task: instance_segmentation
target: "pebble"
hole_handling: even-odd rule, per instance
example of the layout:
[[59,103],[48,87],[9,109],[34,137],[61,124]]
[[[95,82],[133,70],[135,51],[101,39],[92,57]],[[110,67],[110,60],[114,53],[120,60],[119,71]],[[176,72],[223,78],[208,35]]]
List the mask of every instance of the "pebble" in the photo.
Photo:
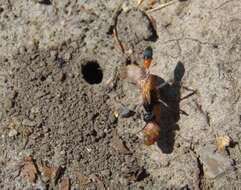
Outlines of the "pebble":
[[145,13],[139,10],[134,9],[130,9],[126,14],[126,20],[124,21],[128,22],[126,24],[130,26],[131,31],[135,34],[136,38],[138,41],[147,40],[153,40],[157,38],[158,37],[154,28],[150,20],[146,15]]
[[73,42],[72,41],[71,46],[73,49],[77,49],[78,47],[78,43],[77,42]]
[[71,54],[72,53],[68,52],[64,54],[64,60],[70,60],[71,58]]
[[122,107],[118,110],[119,115],[124,118],[127,118],[133,116],[135,112],[128,108],[129,107],[124,106]]
[[57,81],[64,82],[67,76],[66,73],[60,72],[56,74],[55,77],[56,82]]
[[7,97],[4,103],[4,106],[6,110],[10,110],[14,105],[14,101],[13,103],[12,99],[8,98]]
[[32,114],[36,114],[40,112],[40,108],[36,106],[35,106],[31,108],[31,112]]
[[38,99],[43,97],[47,95],[49,93],[47,93],[43,91],[39,91],[34,95],[34,99]]
[[78,184],[74,184],[73,186],[72,184],[70,190],[80,190],[80,185]]
[[50,59],[51,61],[55,61],[57,57],[58,52],[54,50],[53,49],[50,53]]
[[166,167],[168,167],[170,165],[170,161],[167,159],[163,159],[161,163],[161,166]]
[[33,127],[37,125],[38,124],[34,121],[32,121],[28,119],[24,119],[22,122],[22,125],[27,126]]
[[17,97],[18,93],[16,90],[12,90],[14,91],[10,92],[9,97],[13,100]]
[[89,190],[97,190],[97,188],[95,184],[93,183],[91,183],[88,187]]
[[215,178],[229,169],[232,168],[232,161],[226,156],[218,152],[215,152],[216,148],[215,146],[209,145],[200,150],[199,155],[200,153],[200,159],[203,164],[204,170],[204,174],[209,178],[213,179]]
[[17,130],[13,129],[11,129],[8,135],[10,137],[16,136],[18,134]]
[[0,110],[0,122],[2,120],[3,116],[3,112],[4,111]]
[[98,137],[101,138],[105,137],[105,135],[106,135],[102,129],[98,131]]
[[111,171],[109,170],[104,170],[100,173],[104,176],[108,176],[108,178],[111,174]]
[[39,179],[35,185],[34,188],[34,190],[46,190],[47,189],[46,185],[43,181]]
[[122,6],[122,10],[126,13],[127,12],[131,9],[131,7],[130,3],[129,3],[125,1]]

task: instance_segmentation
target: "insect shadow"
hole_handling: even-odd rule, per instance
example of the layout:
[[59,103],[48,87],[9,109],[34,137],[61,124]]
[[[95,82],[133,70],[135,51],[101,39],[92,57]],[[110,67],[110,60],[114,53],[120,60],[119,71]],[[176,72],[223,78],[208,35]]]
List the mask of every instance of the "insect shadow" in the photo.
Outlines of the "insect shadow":
[[[167,83],[165,86],[160,89],[160,100],[166,104],[160,104],[161,110],[160,125],[161,133],[160,131],[160,136],[157,142],[158,147],[160,148],[163,153],[169,154],[173,152],[173,150],[175,139],[175,132],[180,129],[177,123],[180,118],[180,113],[182,112],[187,115],[184,111],[180,110],[181,92],[180,94],[181,86],[181,81],[185,72],[185,69],[183,63],[179,62],[178,62],[174,70],[174,83],[170,84]],[[164,80],[160,78],[160,80]]]

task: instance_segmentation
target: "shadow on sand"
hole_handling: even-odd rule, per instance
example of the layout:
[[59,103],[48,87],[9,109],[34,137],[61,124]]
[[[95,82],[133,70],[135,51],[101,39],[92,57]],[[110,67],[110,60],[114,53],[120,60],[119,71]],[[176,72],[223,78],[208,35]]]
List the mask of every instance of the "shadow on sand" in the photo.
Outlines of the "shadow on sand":
[[[181,88],[181,81],[185,71],[184,65],[180,62],[178,62],[175,68],[174,73],[174,83],[170,85],[170,84],[165,85],[165,86],[160,89],[160,96],[161,100],[166,104],[160,103],[161,108],[161,112],[160,125],[161,131],[159,140],[157,142],[158,147],[160,148],[162,152],[168,154],[172,153],[174,145],[175,138],[175,134],[176,130],[179,130],[179,125],[178,127],[177,123],[180,118],[180,111],[179,104],[181,100],[180,90]],[[164,80],[160,78],[160,82],[161,80],[163,81]]]

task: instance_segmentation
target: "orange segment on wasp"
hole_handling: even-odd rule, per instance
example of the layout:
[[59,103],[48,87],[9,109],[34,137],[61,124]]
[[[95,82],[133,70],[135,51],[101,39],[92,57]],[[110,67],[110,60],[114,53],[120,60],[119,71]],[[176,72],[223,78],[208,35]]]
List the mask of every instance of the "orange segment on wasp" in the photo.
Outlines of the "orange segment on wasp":
[[144,59],[144,67],[145,69],[149,69],[150,66],[152,62],[152,59]]

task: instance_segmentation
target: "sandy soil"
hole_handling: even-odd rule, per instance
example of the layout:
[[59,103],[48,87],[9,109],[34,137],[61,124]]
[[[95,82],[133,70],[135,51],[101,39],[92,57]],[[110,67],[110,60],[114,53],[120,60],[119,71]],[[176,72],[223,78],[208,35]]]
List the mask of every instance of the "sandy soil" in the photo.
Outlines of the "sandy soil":
[[[241,46],[241,0],[222,0],[202,1],[196,0],[178,1],[160,10],[150,11],[147,0],[138,9],[136,1],[115,2],[110,0],[62,1],[53,0],[49,1],[34,0],[0,1],[0,106],[0,189],[27,189],[77,189],[183,189],[207,190],[212,189],[241,189],[241,113],[240,106]],[[152,46],[154,57],[150,72],[155,74],[168,81],[176,77],[180,64],[185,69],[180,88],[172,85],[163,89],[165,101],[172,109],[162,108],[161,121],[161,135],[156,144],[151,146],[144,146],[141,130],[145,124],[143,120],[143,108],[138,105],[140,98],[139,91],[131,84],[115,77],[115,72],[120,70],[127,62],[143,63],[143,49],[148,46]],[[217,151],[216,139],[227,135],[232,141],[224,151]],[[113,16],[119,6],[123,8],[117,17],[116,29],[122,49],[118,44],[110,29],[114,22]],[[194,91],[197,93],[179,102],[174,101],[178,97],[184,97]],[[157,1],[154,7],[172,1]],[[186,115],[177,113],[179,107],[187,113]]]

